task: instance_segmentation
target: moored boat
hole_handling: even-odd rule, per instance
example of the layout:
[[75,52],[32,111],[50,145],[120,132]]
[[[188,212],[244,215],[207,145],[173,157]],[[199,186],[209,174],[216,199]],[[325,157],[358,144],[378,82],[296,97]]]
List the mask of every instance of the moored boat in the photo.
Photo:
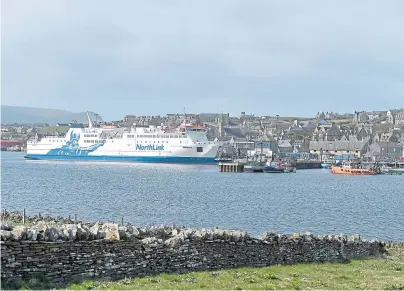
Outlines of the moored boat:
[[321,166],[321,168],[328,169],[329,167],[330,166],[326,163],[322,163]]
[[268,173],[284,173],[284,167],[283,167],[281,162],[273,161],[268,161],[264,168],[263,167],[263,172]]
[[256,162],[252,161],[250,162],[248,162],[244,167],[244,172],[251,172],[249,173],[256,172],[263,172],[264,164],[260,162]]
[[330,168],[333,174],[354,175],[374,175],[379,174],[377,170],[373,168],[366,168],[358,163],[351,162],[347,161],[349,162],[345,162],[341,165],[334,165]]

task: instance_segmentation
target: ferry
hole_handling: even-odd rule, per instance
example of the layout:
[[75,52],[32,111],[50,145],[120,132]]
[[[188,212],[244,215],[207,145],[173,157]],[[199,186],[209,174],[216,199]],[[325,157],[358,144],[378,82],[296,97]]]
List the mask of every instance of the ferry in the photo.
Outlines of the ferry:
[[213,141],[208,141],[206,130],[203,126],[198,126],[182,123],[179,128],[171,129],[164,126],[135,127],[125,128],[103,128],[93,127],[92,122],[88,116],[89,124],[87,128],[73,124],[64,137],[49,136],[41,138],[36,137],[27,141],[27,150],[25,158],[35,160],[78,160],[101,161],[123,161],[173,163],[195,163],[202,164],[217,163],[216,156],[221,145],[217,138]]

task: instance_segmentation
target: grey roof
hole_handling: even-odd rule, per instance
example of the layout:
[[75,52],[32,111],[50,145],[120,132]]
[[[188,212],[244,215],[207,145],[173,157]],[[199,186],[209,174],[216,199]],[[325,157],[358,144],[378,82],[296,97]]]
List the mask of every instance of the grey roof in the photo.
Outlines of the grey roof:
[[290,142],[290,140],[279,140],[278,145],[278,147],[290,147],[292,146]]
[[225,127],[224,130],[226,134],[235,136],[236,137],[240,138],[245,137],[245,133],[244,132],[241,128],[237,127]]
[[368,144],[368,140],[362,141],[354,140],[350,140],[342,141],[344,140],[341,140],[337,141],[310,141],[309,145],[309,149],[312,150],[363,150],[366,145]]

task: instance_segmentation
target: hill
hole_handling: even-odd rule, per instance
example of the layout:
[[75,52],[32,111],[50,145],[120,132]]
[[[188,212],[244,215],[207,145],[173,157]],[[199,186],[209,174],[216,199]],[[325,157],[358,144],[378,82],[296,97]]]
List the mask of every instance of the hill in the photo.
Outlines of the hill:
[[[76,113],[64,110],[54,109],[48,109],[27,107],[13,106],[1,105],[1,124],[11,124],[15,123],[22,124],[43,123],[47,123],[50,125],[54,125],[57,123],[68,123],[77,120],[77,122],[88,124],[86,112]],[[91,120],[96,120],[96,114],[93,112],[89,112]],[[103,121],[101,116],[97,116],[97,120],[102,122]]]

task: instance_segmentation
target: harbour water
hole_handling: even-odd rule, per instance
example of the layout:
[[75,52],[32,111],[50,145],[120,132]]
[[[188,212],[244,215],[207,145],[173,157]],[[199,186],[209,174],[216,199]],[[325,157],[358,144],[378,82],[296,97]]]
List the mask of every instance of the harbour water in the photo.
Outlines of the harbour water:
[[404,176],[379,175],[375,176],[343,176],[333,175],[327,169],[301,170],[294,174],[230,173],[219,173],[218,166],[206,165],[184,165],[58,161],[25,161],[22,153],[1,152],[1,208],[9,210],[21,210],[25,208],[28,214],[59,215],[67,216],[76,214],[81,220],[106,220],[118,222],[123,215],[124,220],[142,226],[161,224],[172,224],[196,227],[215,227],[247,230],[254,235],[258,235],[265,231],[288,233],[308,231],[317,234],[360,234],[365,238],[376,238],[386,240],[404,240]]

